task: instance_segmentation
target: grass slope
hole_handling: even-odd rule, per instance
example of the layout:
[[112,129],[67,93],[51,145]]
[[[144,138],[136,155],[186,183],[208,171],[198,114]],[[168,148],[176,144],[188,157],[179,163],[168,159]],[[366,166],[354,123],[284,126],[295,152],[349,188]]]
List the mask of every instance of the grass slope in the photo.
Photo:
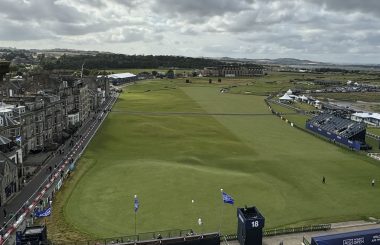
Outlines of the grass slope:
[[[217,231],[222,218],[224,233],[234,233],[236,229],[236,207],[246,205],[257,205],[265,215],[268,228],[294,224],[315,223],[356,219],[366,216],[379,216],[380,188],[370,188],[371,178],[380,179],[380,165],[362,156],[331,145],[293,128],[273,115],[241,116],[207,116],[171,115],[166,116],[134,115],[120,112],[111,114],[81,160],[79,167],[85,166],[87,172],[74,184],[66,187],[70,193],[64,201],[63,216],[70,227],[93,237],[109,237],[134,233],[133,195],[138,194],[141,206],[138,215],[138,232],[182,228],[192,228],[199,232],[196,222],[199,216],[204,220],[204,230]],[[184,111],[239,113],[269,113],[262,97],[227,94],[220,94],[217,87],[178,86],[169,82],[154,82],[129,87],[117,104],[115,110],[122,111]],[[224,206],[222,211],[220,187],[236,199],[236,206]],[[327,177],[327,185],[321,185],[321,179],[323,175]]]

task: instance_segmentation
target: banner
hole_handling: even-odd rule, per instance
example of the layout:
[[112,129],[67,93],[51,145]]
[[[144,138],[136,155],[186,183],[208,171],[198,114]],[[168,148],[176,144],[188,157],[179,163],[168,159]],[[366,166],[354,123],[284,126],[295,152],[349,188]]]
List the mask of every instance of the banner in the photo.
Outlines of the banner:
[[39,218],[46,217],[50,216],[51,214],[51,207],[48,208],[48,209],[41,211],[39,211],[35,212],[35,217]]

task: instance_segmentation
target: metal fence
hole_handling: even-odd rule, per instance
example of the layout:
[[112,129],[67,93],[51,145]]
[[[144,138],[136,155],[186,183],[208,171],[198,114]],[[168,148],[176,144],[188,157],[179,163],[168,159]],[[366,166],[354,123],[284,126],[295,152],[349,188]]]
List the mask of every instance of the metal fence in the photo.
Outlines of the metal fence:
[[303,238],[303,244],[306,245],[311,245],[309,241],[304,237]]
[[[323,231],[330,230],[331,228],[331,224],[316,224],[318,225],[313,225],[297,227],[289,228],[266,229],[265,229],[262,235],[267,236],[272,236],[289,234],[294,233],[308,232],[319,231]],[[235,234],[228,234],[230,235],[225,235],[221,237],[221,241],[227,240],[228,241],[237,240],[237,235]]]
[[140,233],[136,235],[124,236],[120,236],[109,238],[92,240],[82,241],[70,242],[66,242],[52,241],[51,244],[54,245],[106,245],[110,244],[129,243],[134,243],[140,241],[148,241],[158,239],[176,238],[188,236],[192,233],[192,229],[179,230],[181,229],[176,229],[172,230],[168,230],[151,232]]
[[322,231],[330,230],[331,228],[331,224],[317,224],[319,225],[314,225],[298,227],[290,228],[282,228],[274,229],[264,230],[264,236],[271,236],[288,234],[295,233],[305,232]]

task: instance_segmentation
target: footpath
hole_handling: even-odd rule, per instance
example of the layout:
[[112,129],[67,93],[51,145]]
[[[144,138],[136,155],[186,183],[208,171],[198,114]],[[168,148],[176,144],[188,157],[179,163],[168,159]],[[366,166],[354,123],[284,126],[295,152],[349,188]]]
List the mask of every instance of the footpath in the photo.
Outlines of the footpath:
[[1,209],[0,221],[2,225],[0,244],[4,244],[6,242],[8,244],[14,243],[15,239],[15,232],[18,228],[26,226],[26,223],[28,218],[44,197],[51,196],[57,183],[62,180],[63,174],[68,172],[70,165],[76,162],[99,128],[117,99],[119,94],[113,94],[103,105],[99,113],[92,114],[89,118],[75,134],[75,136],[65,142],[35,176],[5,207],[7,214],[13,214],[13,216],[8,219],[3,216],[3,209]]

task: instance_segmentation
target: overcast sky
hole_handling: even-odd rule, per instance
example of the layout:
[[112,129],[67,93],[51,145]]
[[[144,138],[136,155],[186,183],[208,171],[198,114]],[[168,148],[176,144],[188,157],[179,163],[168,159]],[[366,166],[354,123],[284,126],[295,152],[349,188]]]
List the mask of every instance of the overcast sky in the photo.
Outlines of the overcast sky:
[[0,0],[0,46],[5,47],[30,48],[67,48],[106,51],[129,54],[161,54],[195,56],[258,58],[272,58],[287,57],[344,63],[380,63],[380,0]]

